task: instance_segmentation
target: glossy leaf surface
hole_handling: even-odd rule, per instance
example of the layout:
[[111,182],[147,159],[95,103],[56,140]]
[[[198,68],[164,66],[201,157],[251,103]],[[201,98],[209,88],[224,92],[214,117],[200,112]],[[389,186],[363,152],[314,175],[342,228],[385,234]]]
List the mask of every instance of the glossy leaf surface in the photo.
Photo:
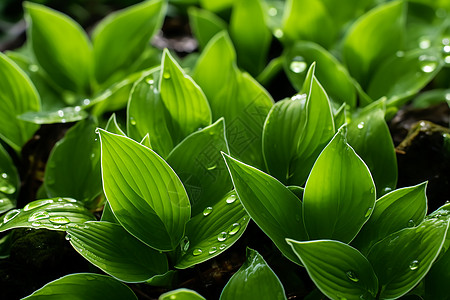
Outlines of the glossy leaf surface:
[[19,119],[30,122],[36,124],[48,124],[61,123],[74,122],[79,121],[85,119],[89,114],[79,106],[75,106],[73,107],[65,107],[57,110],[51,111],[27,112],[22,114],[18,116]]
[[18,192],[20,180],[17,170],[11,158],[3,146],[0,145],[0,213],[3,213],[15,207],[16,199]]
[[167,292],[161,295],[158,299],[161,300],[171,300],[175,299],[180,300],[204,300],[206,299],[196,292],[192,290],[182,288]]

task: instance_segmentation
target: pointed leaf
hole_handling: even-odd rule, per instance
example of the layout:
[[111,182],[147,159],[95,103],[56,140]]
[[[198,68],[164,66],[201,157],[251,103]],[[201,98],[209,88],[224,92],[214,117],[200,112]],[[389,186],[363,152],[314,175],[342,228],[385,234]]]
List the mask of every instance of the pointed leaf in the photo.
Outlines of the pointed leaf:
[[148,245],[159,250],[172,250],[178,244],[184,233],[186,223],[190,216],[190,204],[185,190],[180,180],[167,163],[152,150],[126,137],[113,134],[103,130],[99,129],[101,144],[101,161],[104,192],[116,217],[124,228],[139,239]]
[[345,133],[345,126],[341,128],[322,152],[314,165],[305,187],[303,201],[303,208],[305,227],[311,239],[333,239],[345,242],[349,242],[353,239],[370,216],[375,203],[375,187],[368,168],[361,159],[346,142]]
[[0,143],[0,213],[3,213],[15,207],[20,181],[19,175],[17,170],[11,158],[7,152]]
[[36,90],[32,83],[26,74],[14,63],[2,53],[0,53],[0,83],[0,102],[3,108],[0,111],[0,137],[16,151],[20,151],[21,148],[39,127],[37,125],[17,119],[16,116],[28,111],[38,111],[40,108],[40,100]]
[[162,99],[171,117],[171,123],[168,125],[175,145],[188,135],[198,129],[211,124],[211,111],[205,95],[199,86],[193,81],[191,77],[187,76],[182,69],[169,53],[166,49],[163,56],[161,68],[160,89]]
[[320,240],[304,242],[300,242],[292,240],[287,240],[306,268],[309,275],[321,292],[331,299],[375,299],[378,291],[378,280],[370,263],[359,251],[344,243],[332,240]]
[[128,233],[122,226],[113,223],[97,222],[87,222],[81,227],[73,227],[68,229],[68,236],[70,242],[77,252],[93,264],[108,274],[121,281],[126,282],[144,282],[154,276],[168,271],[167,256],[149,247]]
[[93,33],[93,42],[95,62],[95,76],[100,83],[104,82],[116,72],[120,71],[124,72],[132,66],[142,54],[150,39],[160,28],[166,11],[166,1],[162,0],[154,0],[152,1],[146,1],[116,12],[110,14],[98,24]]
[[126,285],[109,276],[89,273],[80,273],[67,275],[51,282],[27,297],[23,298],[23,300],[56,300],[64,298],[64,299],[79,300],[96,300],[100,299],[121,300],[137,300],[137,298],[129,287]]
[[111,207],[108,201],[106,201],[103,210],[102,215],[100,221],[105,221],[107,222],[120,224],[116,217],[115,217]]
[[237,197],[235,192],[230,192],[209,206],[204,206],[202,212],[194,216],[186,225],[186,235],[180,245],[180,248],[177,254],[178,258],[175,267],[184,269],[212,258],[222,253],[232,246],[243,234],[247,226],[250,219]]
[[247,259],[241,267],[230,279],[221,293],[220,300],[237,299],[287,299],[282,284],[274,272],[267,264],[261,255],[257,251],[247,248]]
[[126,136],[126,135],[120,127],[118,123],[117,122],[116,115],[114,112],[109,119],[105,127],[105,130],[112,133],[120,135]]
[[15,209],[11,210],[2,216],[0,226],[0,232],[15,228],[25,227],[34,228],[44,228],[52,230],[66,230],[68,227],[82,224],[87,221],[91,221],[96,219],[91,212],[86,209],[80,202],[70,198],[54,198],[52,199],[46,199],[36,200],[27,204],[23,209]]
[[79,121],[85,119],[89,114],[79,106],[75,106],[73,107],[67,107],[61,108],[57,110],[47,111],[41,111],[37,112],[29,111],[18,116],[19,119],[30,122],[36,124],[48,124],[61,123],[74,122]]
[[205,298],[203,297],[195,291],[183,288],[167,292],[161,295],[158,299],[161,300],[171,300],[175,299],[180,300],[205,300]]
[[294,238],[298,240],[307,240],[307,235],[303,225],[302,212],[302,202],[285,186],[281,182],[257,169],[241,162],[225,154],[223,154],[236,191],[241,201],[247,212],[259,227],[266,233],[285,256],[296,263],[300,262],[291,249],[285,242],[285,238]]
[[31,41],[31,46],[35,57],[40,66],[42,67],[54,82],[64,89],[83,94],[87,94],[90,90],[90,83],[92,71],[92,49],[91,44],[86,34],[80,25],[66,15],[42,5],[26,2],[24,6],[28,23],[30,24],[27,35]]
[[428,272],[439,253],[445,240],[448,227],[448,220],[441,220],[437,218],[431,218],[423,222],[416,227],[403,229],[388,236],[372,247],[368,255],[368,259],[372,264],[379,280],[381,290],[380,299],[392,299],[397,298],[405,294],[413,288]]
[[210,11],[196,8],[191,6],[188,10],[190,25],[195,36],[198,42],[201,49],[204,49],[209,41],[218,33],[223,30],[226,30],[227,24],[219,17],[214,14]]

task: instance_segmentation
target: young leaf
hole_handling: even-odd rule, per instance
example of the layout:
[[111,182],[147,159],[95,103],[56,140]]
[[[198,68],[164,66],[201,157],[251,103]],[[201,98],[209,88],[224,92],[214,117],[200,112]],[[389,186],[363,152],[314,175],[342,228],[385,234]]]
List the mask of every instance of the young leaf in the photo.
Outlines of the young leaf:
[[422,222],[425,216],[427,208],[427,200],[425,192],[427,183],[423,183],[418,185],[410,187],[395,190],[383,196],[376,201],[374,211],[353,242],[353,243],[361,252],[366,253],[377,242],[391,234],[407,227],[413,227]]
[[109,14],[106,18],[101,21],[95,29],[92,36],[95,61],[95,76],[100,83],[104,82],[116,72],[120,71],[124,72],[132,66],[142,54],[150,39],[157,31],[161,27],[166,10],[167,4],[165,0],[154,0],[152,1],[145,1],[120,11]]
[[0,138],[17,151],[20,151],[21,148],[28,140],[39,127],[34,124],[17,119],[16,116],[28,111],[38,111],[40,108],[40,101],[38,93],[30,80],[20,68],[1,52],[0,55],[0,85],[0,98],[3,107],[0,111]]
[[304,224],[311,239],[333,239],[345,242],[349,242],[353,239],[370,216],[375,203],[375,187],[368,168],[361,159],[346,142],[345,133],[345,126],[341,128],[322,152],[315,163],[305,187],[303,201],[303,208]]
[[198,42],[201,49],[204,49],[209,41],[218,33],[221,31],[226,30],[227,24],[220,18],[211,12],[211,11],[199,9],[191,6],[188,10],[189,19],[192,30]]
[[229,153],[227,142],[225,136],[225,125],[222,117],[215,123],[190,135],[173,149],[167,158],[169,164],[179,176],[184,185],[187,190],[192,209],[191,209],[193,217],[201,212],[206,206],[211,206],[232,189],[232,184],[224,161],[221,155],[221,151]]
[[247,248],[247,259],[241,267],[230,279],[222,291],[220,298],[220,300],[241,299],[287,299],[282,284],[276,275],[257,251]]
[[86,34],[80,25],[66,15],[41,5],[29,2],[25,2],[24,6],[28,23],[30,23],[27,34],[31,42],[31,46],[35,57],[40,66],[44,69],[51,79],[62,88],[68,90],[82,94],[86,94],[90,92],[90,83],[92,75],[92,46]]
[[0,143],[0,214],[15,207],[17,194],[18,192],[20,180],[19,177],[18,172],[11,158],[7,152]]
[[87,221],[91,221],[96,219],[91,212],[86,209],[83,205],[74,199],[66,198],[55,198],[53,199],[43,199],[34,201],[29,203],[22,209],[14,209],[4,214],[0,224],[0,232],[15,228],[25,227],[38,228],[44,228],[52,230],[65,230],[71,226],[82,224]]
[[206,300],[206,299],[196,292],[188,289],[182,288],[167,292],[161,295],[160,294],[159,300],[171,300],[175,299],[180,300]]
[[101,144],[101,161],[104,192],[117,219],[126,230],[148,245],[159,250],[172,250],[178,244],[184,233],[186,223],[190,217],[190,206],[187,194],[180,180],[167,163],[152,150],[126,137],[113,134],[103,130],[99,129]]
[[349,30],[343,42],[343,48],[342,53],[343,59],[349,70],[351,75],[365,88],[366,87],[370,76],[379,64],[388,57],[395,54],[402,44],[403,36],[403,28],[405,20],[405,6],[404,1],[393,1],[378,6],[362,16],[355,22]]
[[46,167],[44,181],[45,188],[49,197],[71,197],[88,204],[91,200],[102,192],[100,161],[100,146],[95,131],[97,124],[92,118],[79,122],[68,130],[64,138],[59,141],[51,151]]
[[120,300],[137,300],[137,298],[128,286],[113,278],[104,275],[89,273],[78,273],[64,276],[47,284],[29,296],[22,299],[25,300],[47,300],[72,299],[95,300],[101,299]]
[[257,169],[241,162],[225,154],[224,158],[231,176],[237,194],[247,212],[259,227],[266,233],[285,256],[294,262],[299,263],[298,259],[292,251],[292,250],[285,242],[285,238],[294,238],[298,240],[306,240],[308,237],[304,227],[302,216],[302,202],[285,186],[281,182]]
[[202,212],[194,216],[186,225],[186,235],[182,241],[177,256],[176,268],[184,269],[212,258],[220,254],[225,251],[230,247],[241,237],[245,230],[250,219],[237,197],[235,192],[230,192],[223,197],[217,200],[209,206],[204,206]]
[[199,86],[193,81],[191,77],[187,76],[182,69],[169,53],[168,50],[164,50],[161,68],[160,89],[162,100],[169,113],[171,120],[168,125],[175,145],[177,144],[187,136],[198,129],[207,126],[211,124],[211,110],[205,95]]
[[378,291],[378,280],[370,263],[359,251],[344,243],[332,240],[320,240],[301,242],[288,239],[287,242],[293,249],[305,267],[309,275],[321,292],[331,299],[375,299]]
[[151,138],[152,146],[153,150],[163,157],[166,157],[173,148],[173,142],[168,127],[169,118],[168,113],[160,96],[159,90],[156,87],[156,72],[142,78],[136,82],[131,92],[127,109],[127,132],[130,138],[139,141],[148,133]]
[[67,230],[70,242],[77,252],[93,264],[108,274],[124,282],[144,282],[152,277],[156,275],[162,274],[168,271],[168,264],[166,255],[155,250],[149,247],[128,233],[122,226],[113,223],[96,221],[94,222],[87,222],[81,227],[72,227]]
[[369,260],[372,264],[379,281],[381,291],[380,295],[380,299],[392,299],[400,297],[410,291],[428,272],[439,253],[445,240],[448,227],[448,220],[444,221],[437,218],[431,218],[423,222],[416,227],[403,229],[388,236],[373,246],[367,256]]

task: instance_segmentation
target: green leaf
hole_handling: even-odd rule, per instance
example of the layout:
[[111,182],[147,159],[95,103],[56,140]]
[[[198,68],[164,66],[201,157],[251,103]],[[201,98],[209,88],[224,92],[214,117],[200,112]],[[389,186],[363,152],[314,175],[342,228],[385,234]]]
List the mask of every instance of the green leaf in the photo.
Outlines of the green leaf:
[[231,15],[229,31],[237,52],[238,65],[254,76],[258,75],[264,68],[267,62],[267,57],[272,37],[270,30],[266,26],[262,4],[260,0],[248,0],[246,1],[235,1],[233,7]]
[[215,12],[220,11],[231,6],[235,0],[199,0],[201,6],[207,10]]
[[99,129],[101,144],[101,161],[104,192],[117,219],[126,230],[148,245],[156,249],[165,251],[174,249],[181,239],[184,233],[186,223],[190,217],[190,204],[185,190],[180,180],[167,163],[152,150],[126,137],[113,134],[103,130]]
[[51,282],[27,297],[23,298],[23,300],[57,300],[61,299],[80,300],[96,300],[100,299],[121,300],[137,300],[137,298],[129,287],[126,285],[109,276],[89,273],[79,273],[67,275]]
[[[450,251],[447,249],[443,254],[433,265],[427,274],[425,278],[425,291],[427,296],[428,297],[424,299],[444,299],[448,298],[450,292],[450,288],[448,284],[450,281],[450,272],[447,271],[450,269]],[[447,240],[449,238],[447,232]],[[442,247],[441,253],[444,249]]]
[[425,216],[427,208],[427,200],[425,192],[427,183],[423,183],[415,186],[398,189],[387,194],[376,200],[374,211],[353,242],[353,243],[361,252],[366,253],[377,242],[391,234],[407,227],[413,227],[422,222]]
[[225,163],[222,158],[221,151],[229,153],[228,147],[225,135],[225,126],[223,117],[213,124],[190,135],[173,149],[167,158],[168,163],[178,175],[187,190],[192,209],[193,216],[200,212],[207,206],[214,204],[228,192],[232,189],[232,184]]
[[112,223],[115,223],[119,224],[119,222],[115,216],[109,203],[109,202],[106,201],[104,205],[103,211],[102,214],[100,221],[104,221]]
[[423,222],[416,227],[403,229],[388,236],[373,246],[368,254],[368,259],[372,264],[379,280],[381,290],[380,299],[392,299],[397,298],[405,294],[413,288],[428,272],[439,253],[445,240],[448,227],[448,221],[440,220],[437,218],[431,218]]
[[394,105],[399,106],[406,102],[410,97],[416,94],[430,82],[442,68],[444,64],[439,52],[433,49],[425,50],[418,49],[393,57],[382,64],[374,73],[368,88],[368,95],[375,99],[386,95],[388,101],[388,105]]
[[48,196],[53,197],[70,197],[81,201],[87,204],[95,197],[99,195],[102,191],[100,160],[100,147],[97,136],[95,132],[97,122],[91,118],[80,122],[68,130],[64,138],[57,142],[50,154],[45,171],[44,183]]
[[156,80],[157,73],[156,72],[142,78],[136,82],[131,92],[127,109],[127,132],[130,138],[140,141],[148,133],[151,139],[152,149],[163,157],[167,157],[174,145],[168,127],[169,118],[168,113],[160,96],[159,90],[156,87],[157,78]]
[[120,127],[118,123],[117,122],[116,115],[114,112],[109,119],[105,127],[105,130],[112,133],[119,135],[126,136],[126,135]]
[[142,54],[152,36],[160,29],[166,11],[167,3],[163,0],[155,0],[151,1],[146,1],[116,12],[110,14],[98,24],[92,35],[95,61],[95,76],[100,83],[105,82],[117,72],[122,72],[121,76],[115,76],[116,79],[123,77],[130,68],[138,59]]
[[290,0],[286,2],[286,7],[283,18],[283,26],[282,30],[283,34],[282,39],[285,39],[289,42],[300,40],[309,40],[326,47],[330,46],[336,35],[336,29],[328,12],[323,2],[318,0],[313,1],[309,0]]
[[384,106],[384,102],[379,103],[374,106],[368,107],[353,118],[348,126],[348,135],[347,133],[348,142],[368,166],[376,186],[377,195],[381,196],[396,187],[398,174],[396,155],[391,135],[387,124],[385,120],[385,108],[380,106]]
[[289,246],[285,243],[285,238],[294,238],[298,240],[304,240],[308,239],[307,234],[304,228],[302,214],[302,202],[285,186],[281,182],[257,169],[241,162],[225,154],[224,158],[227,164],[234,186],[239,198],[247,212],[259,227],[266,233],[285,256],[294,262],[299,263],[298,259]]
[[128,233],[122,226],[113,223],[96,221],[94,222],[86,222],[84,227],[72,227],[67,230],[70,242],[77,252],[90,262],[108,274],[121,281],[126,282],[144,282],[154,276],[168,271],[168,264],[166,255],[155,250],[149,247]]
[[186,225],[186,235],[182,241],[177,256],[176,268],[184,269],[212,258],[222,253],[232,246],[243,234],[248,224],[250,219],[237,197],[235,192],[228,192],[224,197],[214,199],[217,200],[209,206],[204,206],[201,212],[195,215]]
[[170,300],[174,299],[181,300],[205,300],[205,298],[203,297],[195,291],[183,288],[182,288],[167,292],[161,295],[158,299],[161,300]]
[[28,37],[31,41],[31,47],[38,63],[46,72],[50,76],[51,80],[64,89],[83,94],[88,94],[90,91],[90,83],[92,75],[92,46],[86,34],[80,25],[66,15],[42,5],[26,2],[24,5],[27,21],[30,25],[27,33]]
[[303,201],[304,224],[311,239],[332,239],[350,243],[370,216],[375,203],[375,187],[368,168],[361,159],[346,142],[345,133],[345,126],[341,128],[320,155],[314,165],[305,187]]
[[241,267],[230,279],[222,291],[220,298],[220,300],[237,299],[287,299],[282,284],[274,272],[267,264],[261,255],[257,251],[247,248],[247,259]]
[[287,239],[287,242],[298,256],[304,265],[310,277],[320,290],[324,294],[331,299],[375,299],[378,291],[378,280],[370,263],[358,250],[342,242],[331,240],[320,240],[301,242]]
[[3,213],[15,207],[16,203],[16,200],[20,183],[20,180],[18,172],[11,158],[7,152],[0,143],[0,213]]
[[29,111],[18,116],[19,119],[30,122],[36,124],[48,124],[61,123],[74,122],[79,121],[85,119],[89,114],[79,106],[75,106],[73,107],[65,107],[57,110],[51,111],[41,111],[37,112]]
[[168,124],[171,135],[175,145],[177,144],[187,136],[198,129],[207,126],[211,124],[211,110],[205,95],[201,89],[182,69],[166,49],[163,55],[161,68],[160,87],[160,91],[163,102],[171,118]]
[[342,53],[343,59],[349,70],[351,75],[361,84],[363,88],[366,87],[371,75],[380,63],[390,56],[395,54],[397,50],[401,47],[404,33],[403,29],[405,21],[405,8],[404,1],[392,1],[378,6],[362,16],[351,26],[343,42],[343,48]]
[[38,93],[30,80],[24,72],[14,63],[2,53],[0,53],[0,83],[0,100],[3,106],[0,112],[0,138],[17,151],[20,151],[21,148],[28,140],[38,128],[36,125],[23,121],[17,119],[16,116],[28,111],[38,111],[40,108],[40,101]]
[[298,41],[290,47],[286,47],[283,55],[284,59],[284,65],[285,71],[292,85],[298,90],[300,90],[305,81],[307,68],[314,62],[316,62],[315,75],[326,88],[331,100],[337,104],[346,103],[352,107],[356,107],[356,92],[348,72],[336,58],[319,45],[308,41]]
[[95,220],[95,217],[79,202],[70,198],[54,198],[52,199],[46,199],[36,200],[27,204],[23,209],[14,209],[4,214],[0,221],[0,232],[15,228],[25,227],[38,228],[44,228],[52,230],[61,230],[63,231],[72,226],[82,224],[87,221]]
[[200,49],[204,49],[209,41],[218,33],[223,30],[226,30],[227,25],[221,18],[214,14],[210,11],[196,8],[191,6],[188,10],[190,25],[195,36],[199,44]]

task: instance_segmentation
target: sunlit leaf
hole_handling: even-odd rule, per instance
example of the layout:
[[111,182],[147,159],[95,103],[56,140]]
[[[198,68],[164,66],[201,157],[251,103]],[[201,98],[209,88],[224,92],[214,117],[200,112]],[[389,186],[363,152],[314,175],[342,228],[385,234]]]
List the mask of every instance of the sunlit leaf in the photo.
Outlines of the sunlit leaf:
[[171,300],[175,299],[180,300],[205,300],[205,298],[203,297],[195,291],[183,288],[167,292],[161,295],[158,299],[161,300]]
[[30,122],[36,124],[48,124],[61,123],[74,122],[79,121],[85,119],[89,114],[79,106],[73,107],[66,107],[53,111],[26,112],[18,116],[19,119]]
[[120,135],[126,136],[126,135],[120,127],[117,121],[116,115],[114,112],[109,119],[105,127],[105,130],[112,133]]

